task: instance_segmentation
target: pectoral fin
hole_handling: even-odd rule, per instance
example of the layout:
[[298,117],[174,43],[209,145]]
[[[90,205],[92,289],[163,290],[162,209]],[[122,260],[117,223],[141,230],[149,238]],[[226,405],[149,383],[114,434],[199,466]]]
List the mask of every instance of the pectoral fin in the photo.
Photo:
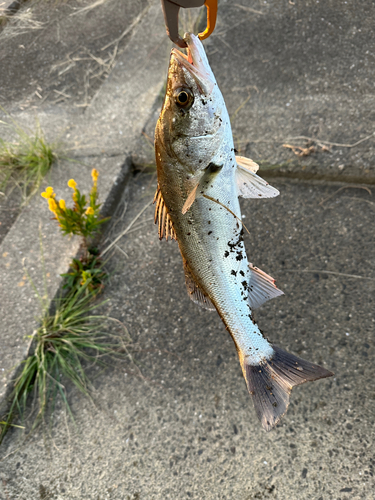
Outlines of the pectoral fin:
[[185,277],[185,281],[187,289],[188,294],[192,301],[207,310],[211,310],[212,311],[216,309],[208,297],[200,288],[196,283],[188,266],[184,258],[183,257],[183,262]]
[[164,202],[161,191],[158,185],[154,198],[153,203],[156,203],[154,219],[154,223],[158,225],[158,231],[160,241],[164,236],[168,241],[168,237],[177,240],[176,234],[174,230],[173,225]]
[[249,267],[251,271],[250,279],[248,285],[248,301],[251,308],[258,308],[267,301],[278,296],[283,295],[283,292],[277,288],[275,284],[275,280],[270,276],[258,268],[249,263]]
[[185,202],[183,207],[182,210],[182,214],[185,214],[189,209],[195,200],[196,198],[197,191],[199,184],[199,180],[198,182],[194,188],[193,188]]
[[238,192],[238,196],[241,196],[245,198],[271,198],[279,195],[279,191],[271,186],[263,179],[254,173],[260,168],[256,163],[249,159],[244,157],[236,157],[237,164],[236,177]]
[[259,169],[259,165],[252,160],[248,158],[241,156],[236,156],[236,161],[238,166],[246,170],[248,170],[254,173],[256,173]]
[[182,209],[182,214],[185,214],[190,208],[195,200],[203,195],[208,183],[212,181],[221,170],[223,167],[222,163],[219,165],[213,162],[209,162],[211,163],[200,173],[198,179],[197,177],[195,181],[195,185],[190,192],[186,200]]

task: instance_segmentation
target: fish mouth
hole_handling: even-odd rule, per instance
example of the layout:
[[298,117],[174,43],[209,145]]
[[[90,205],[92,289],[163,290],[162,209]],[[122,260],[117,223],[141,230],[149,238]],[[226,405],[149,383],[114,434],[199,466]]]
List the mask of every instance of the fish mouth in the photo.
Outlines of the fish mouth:
[[180,67],[184,68],[189,72],[196,82],[202,94],[209,95],[211,94],[216,82],[215,78],[210,67],[202,44],[198,37],[190,33],[185,33],[184,40],[187,45],[187,55],[175,48],[173,48],[170,56],[175,58]]

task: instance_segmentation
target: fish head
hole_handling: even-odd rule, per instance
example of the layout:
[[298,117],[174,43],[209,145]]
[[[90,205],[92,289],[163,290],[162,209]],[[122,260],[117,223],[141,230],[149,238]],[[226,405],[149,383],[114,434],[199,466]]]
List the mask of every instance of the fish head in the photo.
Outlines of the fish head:
[[193,34],[187,33],[184,37],[187,47],[187,55],[176,49],[172,49],[169,66],[166,94],[157,126],[156,142],[162,140],[165,151],[168,155],[177,159],[184,169],[194,174],[198,170],[203,170],[210,162],[217,152],[224,138],[226,125],[229,121],[223,97],[218,87],[201,42],[198,37]]

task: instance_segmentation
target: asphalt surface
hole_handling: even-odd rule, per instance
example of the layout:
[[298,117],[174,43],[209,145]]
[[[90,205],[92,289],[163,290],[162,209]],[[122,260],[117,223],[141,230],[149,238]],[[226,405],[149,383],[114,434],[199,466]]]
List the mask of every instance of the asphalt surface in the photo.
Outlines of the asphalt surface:
[[[118,243],[107,265],[111,275],[102,298],[109,300],[100,311],[121,322],[130,331],[132,358],[111,364],[106,370],[87,367],[94,386],[92,403],[67,384],[75,426],[58,403],[52,425],[40,426],[26,442],[20,428],[9,431],[0,449],[0,500],[67,499],[172,499],[372,500],[375,496],[374,463],[375,375],[373,334],[375,323],[374,217],[375,199],[372,187],[277,178],[271,183],[280,190],[280,196],[270,200],[242,200],[244,221],[251,234],[244,237],[250,261],[274,277],[285,295],[262,306],[255,314],[262,331],[274,344],[334,371],[335,377],[294,388],[288,413],[274,430],[266,434],[257,420],[244,383],[235,347],[217,314],[201,310],[187,296],[178,244],[158,240],[151,204]],[[267,64],[255,66],[254,53],[247,55],[245,41],[276,54],[284,31],[292,41],[304,30],[285,30],[300,11],[296,3],[276,8],[275,3],[243,5],[261,11],[266,7],[275,38],[271,49],[262,15],[246,10],[241,22],[223,34],[223,23],[234,7],[223,1],[216,34],[205,45],[231,114],[235,137],[242,152],[269,166],[284,164],[279,152],[290,155],[293,173],[316,172],[325,177],[335,174],[338,181],[347,170],[367,181],[373,169],[373,143],[371,138],[354,148],[332,147],[330,152],[320,150],[301,158],[281,146],[286,135],[312,135],[333,142],[353,143],[371,133],[371,92],[363,75],[361,99],[356,100],[344,93],[339,83],[352,85],[351,76],[337,70],[346,59],[358,57],[364,43],[350,36],[340,39],[346,50],[331,58],[331,94],[302,85],[318,74],[318,58],[300,64],[296,58],[290,68],[291,80],[276,72],[267,79]],[[141,136],[135,114],[119,123],[127,83],[125,64],[107,80],[83,118],[93,124],[81,130],[88,145],[91,133],[93,158],[106,162],[100,155],[101,144],[115,156],[127,144],[138,165],[152,161],[152,148]],[[152,199],[157,181],[152,173],[137,174],[129,182],[108,233],[104,247],[121,234]],[[341,17],[359,35],[369,25],[353,2],[331,2],[327,12]],[[76,126],[73,138],[78,139],[80,116],[62,101],[50,109],[47,98],[41,118],[56,130],[57,117]],[[155,80],[149,96],[144,90],[149,113],[143,116],[145,133],[151,138],[162,97]],[[318,55],[336,39],[320,37],[317,20],[305,27],[318,33],[312,38]],[[338,127],[338,116],[357,104],[356,113],[341,136]],[[128,138],[134,122],[138,141],[123,142],[116,131],[124,125]],[[314,121],[314,109],[326,128],[314,131],[305,128]],[[16,99],[8,105],[30,121],[31,110],[21,110]],[[162,47],[155,72],[167,64]],[[312,21],[319,8],[313,1],[307,5]],[[293,94],[298,102],[297,108],[283,106]],[[70,244],[65,245],[61,262],[69,257]],[[36,204],[23,216],[30,217],[37,212]],[[108,327],[109,333],[119,333],[119,327]],[[362,70],[372,73],[365,60]],[[47,257],[53,266],[53,253]]]

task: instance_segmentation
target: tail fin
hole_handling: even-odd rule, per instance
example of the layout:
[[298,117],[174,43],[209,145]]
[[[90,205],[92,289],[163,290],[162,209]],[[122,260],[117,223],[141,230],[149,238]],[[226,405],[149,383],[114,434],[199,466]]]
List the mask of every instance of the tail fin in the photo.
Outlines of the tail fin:
[[332,376],[333,373],[318,365],[309,362],[285,351],[273,345],[274,352],[272,358],[258,365],[253,365],[245,364],[243,369],[248,389],[253,398],[255,409],[258,417],[262,424],[263,428],[269,431],[278,423],[287,410],[289,403],[289,396],[293,387],[308,381],[313,381],[318,379]]

